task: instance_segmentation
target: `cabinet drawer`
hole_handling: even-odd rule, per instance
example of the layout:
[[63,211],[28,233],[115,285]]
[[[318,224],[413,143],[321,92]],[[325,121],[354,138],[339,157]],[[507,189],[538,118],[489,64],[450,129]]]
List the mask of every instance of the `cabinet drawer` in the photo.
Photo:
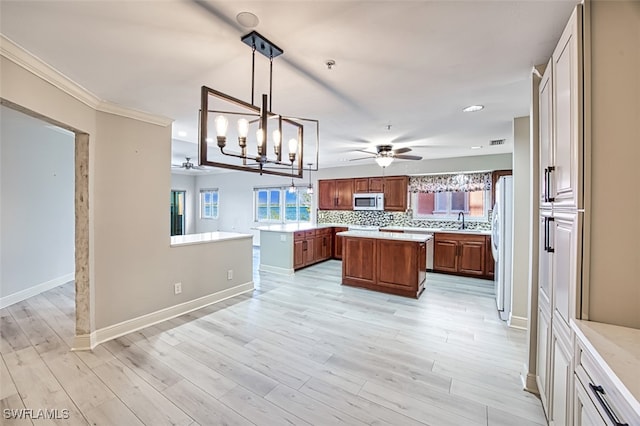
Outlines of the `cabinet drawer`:
[[305,238],[312,237],[316,235],[316,230],[306,230],[308,231],[304,231],[304,234]]
[[607,425],[613,425],[622,424],[635,425],[640,424],[640,417],[630,405],[622,394],[620,390],[614,383],[612,378],[608,376],[585,347],[578,341],[576,347],[576,361],[575,374],[578,380],[585,390],[599,414]]
[[305,237],[305,231],[297,231],[295,232],[294,233],[294,241],[296,241],[303,240]]

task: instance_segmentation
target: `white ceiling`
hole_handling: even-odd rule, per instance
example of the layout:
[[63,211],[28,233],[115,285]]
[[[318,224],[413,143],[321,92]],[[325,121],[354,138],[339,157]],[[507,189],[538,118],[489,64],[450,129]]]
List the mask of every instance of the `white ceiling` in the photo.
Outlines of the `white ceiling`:
[[[488,1],[252,1],[90,1],[0,1],[0,32],[103,100],[174,119],[174,163],[181,163],[186,155],[197,158],[196,144],[200,88],[203,84],[250,102],[251,50],[239,38],[250,31],[234,19],[239,12],[250,11],[261,20],[255,29],[283,49],[285,54],[274,60],[273,91],[273,111],[287,115],[319,119],[321,144],[320,167],[355,164],[344,160],[363,156],[354,149],[365,149],[381,143],[397,142],[396,147],[413,146],[413,153],[428,159],[512,152],[512,118],[529,114],[531,66],[546,63],[574,6],[576,0]],[[268,59],[256,55],[256,99],[268,90]],[[484,111],[463,114],[462,107],[483,103]],[[504,146],[487,147],[491,139],[507,139]],[[337,61],[332,71],[324,65],[327,58]]]

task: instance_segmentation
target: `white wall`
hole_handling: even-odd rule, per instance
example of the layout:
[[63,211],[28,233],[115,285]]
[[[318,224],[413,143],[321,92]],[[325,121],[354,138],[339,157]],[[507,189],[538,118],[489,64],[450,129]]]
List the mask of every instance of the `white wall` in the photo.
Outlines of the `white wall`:
[[512,299],[511,325],[527,328],[529,293],[529,261],[531,254],[531,248],[529,244],[519,244],[530,239],[531,216],[531,190],[530,129],[529,116],[514,118],[513,123],[514,144],[513,163],[513,254],[512,280],[513,284]]
[[[171,175],[171,190],[182,191],[186,191],[185,200],[185,234],[192,234],[196,233],[196,217],[200,217],[197,211],[199,205],[198,200],[198,190],[196,190],[196,177],[192,175],[177,173],[173,172]],[[169,194],[167,198],[169,201]]]
[[74,265],[74,135],[61,129],[56,129],[44,122],[8,108],[0,106],[1,179],[0,192],[0,265],[0,307],[12,304],[73,279]]

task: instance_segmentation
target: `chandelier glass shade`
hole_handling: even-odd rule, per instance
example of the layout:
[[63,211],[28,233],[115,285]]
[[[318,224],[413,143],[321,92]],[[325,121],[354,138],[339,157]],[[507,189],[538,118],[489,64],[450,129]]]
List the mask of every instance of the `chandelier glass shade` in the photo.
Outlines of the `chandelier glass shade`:
[[[199,165],[217,167],[243,171],[301,178],[303,173],[304,154],[308,151],[316,156],[316,166],[319,152],[319,120],[286,116],[271,111],[272,88],[272,60],[284,52],[255,31],[242,37],[242,41],[252,47],[252,59],[251,104],[206,86],[201,87],[201,106],[199,114]],[[262,94],[259,105],[254,105],[255,54],[257,51],[270,59],[269,95]]]

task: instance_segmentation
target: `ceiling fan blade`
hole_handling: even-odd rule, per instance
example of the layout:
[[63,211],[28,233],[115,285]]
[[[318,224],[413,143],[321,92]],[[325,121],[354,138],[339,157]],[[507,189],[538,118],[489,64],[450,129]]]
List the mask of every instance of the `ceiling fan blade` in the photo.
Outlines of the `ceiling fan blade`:
[[421,156],[413,155],[395,155],[394,158],[412,160],[421,160],[422,158]]
[[373,149],[356,149],[358,150],[353,150],[351,151],[366,153],[366,154],[370,154],[373,156],[374,156],[378,153]]
[[348,160],[350,161],[356,161],[360,160],[369,159],[375,158],[375,156],[370,156],[366,157],[361,157],[353,159]]
[[408,147],[403,147],[401,148],[395,149],[393,150],[394,154],[401,154],[406,153],[412,151],[412,149]]

